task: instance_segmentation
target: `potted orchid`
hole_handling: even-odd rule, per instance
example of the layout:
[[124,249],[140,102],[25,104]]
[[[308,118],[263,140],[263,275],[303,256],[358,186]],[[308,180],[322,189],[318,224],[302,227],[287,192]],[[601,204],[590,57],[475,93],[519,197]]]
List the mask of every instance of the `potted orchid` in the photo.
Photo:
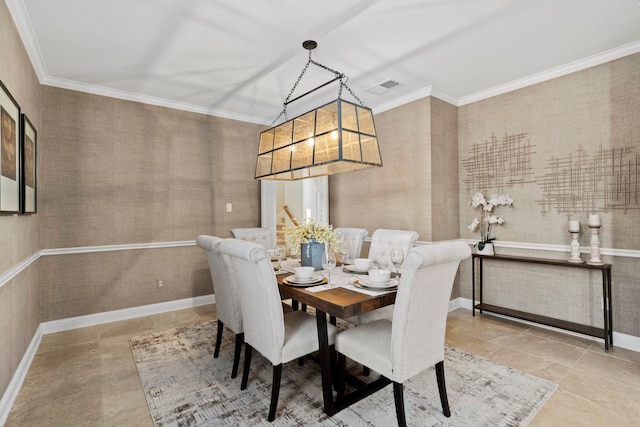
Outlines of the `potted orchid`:
[[481,253],[487,245],[492,246],[491,241],[496,238],[491,236],[491,229],[493,225],[501,225],[505,223],[504,219],[493,214],[493,210],[498,206],[513,206],[513,201],[507,194],[494,194],[487,200],[483,194],[479,192],[472,197],[470,206],[474,208],[481,208],[480,220],[476,217],[468,227],[471,231],[475,231],[479,229],[481,240],[476,245]]

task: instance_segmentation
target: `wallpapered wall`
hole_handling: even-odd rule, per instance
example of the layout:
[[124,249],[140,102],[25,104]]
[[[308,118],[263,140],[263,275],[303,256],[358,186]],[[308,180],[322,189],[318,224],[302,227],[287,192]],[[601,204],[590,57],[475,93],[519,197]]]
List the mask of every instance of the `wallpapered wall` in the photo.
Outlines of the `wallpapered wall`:
[[[212,234],[230,238],[229,230],[235,226],[256,226],[259,222],[259,184],[253,180],[256,138],[263,126],[48,87],[45,91],[45,113],[40,167],[41,199],[42,242],[45,248],[59,248],[136,243],[193,241],[198,234]],[[186,247],[47,256],[42,261],[41,299],[50,303],[42,305],[42,321],[52,320],[208,294],[212,291],[206,260],[200,247]],[[225,213],[225,203],[233,203],[233,213]],[[164,288],[158,289],[157,280],[163,280]]]
[[[11,379],[14,372],[40,323],[38,290],[40,266],[37,262],[0,287],[0,354],[0,395],[4,392]],[[41,126],[41,88],[5,3],[0,1],[0,78],[38,131]],[[39,215],[0,215],[0,276],[39,250]]]
[[[475,191],[489,193],[508,193],[514,200],[514,208],[499,207],[494,212],[505,219],[505,225],[493,229],[498,241],[535,243],[545,245],[569,245],[568,219],[580,220],[582,228],[581,245],[588,248],[589,240],[587,224],[589,214],[599,213],[602,224],[600,238],[603,248],[640,250],[640,185],[638,181],[640,168],[640,53],[618,60],[459,108],[460,204],[460,238],[479,238],[466,227],[478,213],[467,205]],[[574,271],[496,263],[489,273],[494,286],[487,288],[489,300],[515,308],[534,310],[565,319],[601,325],[601,278],[598,272]],[[614,330],[640,337],[640,281],[640,263],[634,258],[604,256],[603,261],[612,263],[613,287]],[[567,258],[568,253],[529,251],[526,255]],[[461,281],[462,295],[470,299],[470,277],[467,272]],[[517,252],[498,247],[500,253]]]

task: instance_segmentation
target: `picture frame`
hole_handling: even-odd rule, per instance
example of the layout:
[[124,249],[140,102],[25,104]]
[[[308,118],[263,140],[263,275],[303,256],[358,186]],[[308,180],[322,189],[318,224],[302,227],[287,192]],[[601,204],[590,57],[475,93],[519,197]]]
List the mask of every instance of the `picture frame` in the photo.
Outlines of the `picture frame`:
[[21,114],[21,119],[20,126],[21,130],[20,147],[20,152],[22,160],[20,194],[20,213],[27,214],[37,213],[37,179],[36,175],[37,167],[37,131],[31,122],[25,114]]
[[18,104],[12,96],[4,84],[0,80],[0,214],[11,214],[20,212],[21,157],[20,152],[20,108]]

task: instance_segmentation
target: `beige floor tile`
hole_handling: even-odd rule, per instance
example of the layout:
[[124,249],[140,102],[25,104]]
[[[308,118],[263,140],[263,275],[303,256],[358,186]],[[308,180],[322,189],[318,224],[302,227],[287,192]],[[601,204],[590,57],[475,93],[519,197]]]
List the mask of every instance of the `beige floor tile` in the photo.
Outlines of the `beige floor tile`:
[[558,383],[569,372],[570,368],[564,365],[556,363],[552,361],[507,347],[502,347],[490,355],[490,359],[496,362],[545,379]]
[[617,358],[610,354],[604,352],[590,351],[584,354],[578,361],[575,366],[574,370],[579,373],[585,375],[587,374],[598,377],[605,381],[612,379],[616,382],[637,390],[639,394],[639,400],[638,405],[640,408],[640,362],[629,361]]
[[131,337],[154,331],[154,325],[151,319],[148,316],[115,322],[100,325],[100,339],[115,337]]
[[577,361],[586,351],[586,349],[577,347],[555,340],[545,338],[527,331],[522,335],[515,338],[505,345],[511,348],[518,350],[570,367],[574,365]]
[[614,427],[630,427],[639,425],[619,413],[610,411],[587,399],[559,389],[555,392],[537,414],[528,427]]
[[91,326],[93,327],[88,327],[44,335],[42,338],[38,351],[40,353],[44,353],[49,351],[56,350],[78,344],[84,344],[90,342],[98,342],[100,338],[99,330],[99,326]]
[[500,344],[480,339],[468,334],[452,332],[447,334],[446,339],[446,344],[452,346],[459,348],[466,351],[480,355],[484,357],[489,357],[490,354],[500,348]]
[[196,314],[192,309],[184,309],[186,310],[181,310],[163,313],[149,316],[153,324],[154,330],[161,331],[172,328],[186,326],[203,321],[201,317]]
[[592,339],[568,334],[555,330],[537,327],[531,327],[529,330],[530,333],[538,336],[568,344],[585,349],[589,349],[593,346],[604,349],[604,343],[599,344]]

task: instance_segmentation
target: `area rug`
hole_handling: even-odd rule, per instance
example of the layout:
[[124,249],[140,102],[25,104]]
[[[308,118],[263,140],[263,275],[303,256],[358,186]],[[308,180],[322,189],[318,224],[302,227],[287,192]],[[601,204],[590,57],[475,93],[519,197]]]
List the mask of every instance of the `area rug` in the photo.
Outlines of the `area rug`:
[[[153,421],[157,427],[174,426],[247,426],[260,425],[283,426],[397,426],[392,387],[391,385],[331,417],[326,416],[322,410],[321,380],[318,365],[309,359],[301,368],[296,361],[283,365],[281,389],[276,419],[272,424],[266,421],[271,391],[272,365],[258,353],[254,351],[248,386],[245,391],[240,390],[241,371],[236,379],[230,379],[233,354],[233,334],[225,330],[219,357],[214,360],[213,353],[216,331],[214,321],[130,338],[130,345]],[[428,369],[405,383],[405,406],[408,424],[418,426],[526,426],[558,386],[554,383],[498,364],[476,355],[451,347],[446,347],[445,374],[452,417],[447,418],[442,414],[434,368]]]

